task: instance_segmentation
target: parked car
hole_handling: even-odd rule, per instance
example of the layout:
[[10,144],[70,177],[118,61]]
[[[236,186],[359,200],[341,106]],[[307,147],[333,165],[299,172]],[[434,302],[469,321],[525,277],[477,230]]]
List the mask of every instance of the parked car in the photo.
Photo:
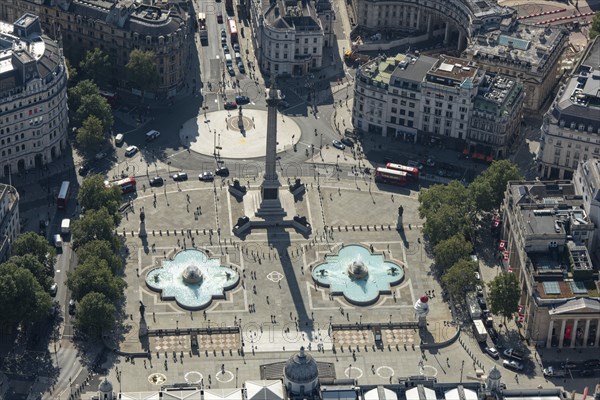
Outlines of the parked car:
[[589,359],[583,362],[584,367],[589,368],[596,368],[600,367],[600,359]]
[[[499,335],[495,328],[491,327],[488,329],[488,333],[493,343],[494,343],[498,342],[499,338]],[[498,346],[495,347],[498,349]]]
[[241,74],[245,74],[246,72],[244,65],[242,62],[238,62],[237,65],[239,70]]
[[51,296],[56,296],[58,288],[58,287],[57,283],[53,283],[50,288],[49,292]]
[[222,46],[223,48],[224,54],[230,54],[230,51],[228,46],[226,43]]
[[543,371],[543,375],[547,377],[563,377],[565,374],[564,369],[555,369],[555,368],[551,366],[547,368],[544,368]]
[[504,351],[503,354],[507,357],[513,358],[517,360],[522,360],[524,356],[524,354],[520,351],[517,350],[513,348],[509,348]]
[[217,21],[219,24],[223,23],[223,16],[221,12],[218,12],[217,15]]
[[346,146],[350,147],[354,147],[354,142],[349,138],[345,137],[341,139],[341,142]]
[[476,290],[477,296],[482,297],[484,296],[483,287],[481,285],[477,285],[476,288]]
[[150,131],[146,133],[146,141],[149,142],[154,140],[160,136],[160,132],[155,130],[150,130]]
[[87,175],[90,169],[89,165],[85,164],[83,164],[79,167],[78,171],[79,175],[83,177]]
[[138,147],[133,145],[128,147],[127,147],[125,152],[125,156],[130,157],[134,155],[138,152]]
[[226,38],[227,34],[226,35],[226,30],[223,28],[222,27],[220,33],[222,38]]
[[225,177],[229,176],[229,170],[227,167],[223,166],[216,169],[215,174],[218,176]]
[[499,358],[499,352],[493,347],[486,347],[485,350],[492,358],[497,359]]
[[212,172],[208,171],[204,172],[199,175],[199,180],[207,182],[212,181],[214,180],[214,176]]
[[150,186],[161,186],[163,183],[163,178],[159,176],[156,176],[150,179]]
[[518,371],[522,371],[523,369],[523,365],[520,363],[514,360],[504,360],[503,362],[503,366],[506,368],[512,369]]
[[233,67],[234,66],[228,65],[227,68],[228,72],[231,77],[235,76],[235,71]]
[[227,46],[227,40],[226,36],[222,36],[221,39],[221,43],[223,47]]
[[225,102],[224,105],[224,109],[228,110],[232,110],[237,108],[237,103],[233,102]]
[[235,97],[235,101],[238,105],[242,105],[250,103],[250,98],[247,96],[237,96]]
[[74,315],[75,314],[76,306],[75,301],[72,299],[70,299],[68,307],[68,311],[70,315]]
[[173,180],[178,181],[183,181],[187,180],[187,173],[182,171],[175,173],[172,177]]
[[234,43],[233,46],[234,51],[236,52],[240,52],[240,47],[238,43]]
[[337,140],[333,140],[332,143],[334,147],[338,149],[343,150],[345,149],[345,145],[341,142]]

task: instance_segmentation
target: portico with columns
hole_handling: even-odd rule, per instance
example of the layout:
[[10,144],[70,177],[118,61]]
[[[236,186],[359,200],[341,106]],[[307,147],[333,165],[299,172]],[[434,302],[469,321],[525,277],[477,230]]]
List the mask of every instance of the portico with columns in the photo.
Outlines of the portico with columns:
[[592,298],[580,298],[578,299],[573,299],[552,308],[548,312],[548,322],[546,338],[546,348],[556,347],[561,348],[598,348],[600,345],[600,300]]

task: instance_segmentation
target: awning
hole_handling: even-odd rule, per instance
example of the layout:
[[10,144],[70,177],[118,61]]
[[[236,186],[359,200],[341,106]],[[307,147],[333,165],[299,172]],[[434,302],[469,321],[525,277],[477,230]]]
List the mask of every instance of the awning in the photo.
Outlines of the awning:
[[279,380],[259,380],[257,381],[245,381],[246,388],[247,398],[249,400],[284,400],[284,394],[282,382]]
[[216,389],[205,389],[204,394],[204,400],[242,400],[243,398],[241,389],[235,388],[224,389],[220,389],[214,388]]

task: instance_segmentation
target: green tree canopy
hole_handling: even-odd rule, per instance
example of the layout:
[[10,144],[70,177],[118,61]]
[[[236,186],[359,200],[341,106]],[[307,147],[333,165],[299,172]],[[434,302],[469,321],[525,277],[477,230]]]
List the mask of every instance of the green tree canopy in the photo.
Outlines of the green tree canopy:
[[425,222],[423,228],[423,232],[434,247],[442,241],[448,239],[454,235],[460,233],[469,236],[472,231],[472,217],[454,206],[442,204],[436,212],[430,213]]
[[461,233],[458,233],[445,240],[440,241],[434,248],[435,264],[438,269],[445,271],[450,268],[461,259],[468,259],[473,249],[471,242],[467,241]]
[[65,64],[67,69],[68,77],[68,83],[71,84],[77,81],[78,73],[76,69],[72,66],[70,61],[69,59],[65,57]]
[[477,210],[489,212],[500,207],[505,194],[508,182],[512,180],[522,180],[523,178],[520,174],[517,165],[507,160],[495,161],[481,174],[470,184],[468,189],[471,195],[472,201],[475,203]]
[[102,85],[106,83],[111,73],[111,64],[108,55],[104,53],[101,49],[97,48],[86,52],[85,56],[79,65],[81,73],[88,79],[92,80],[99,85]]
[[597,11],[593,17],[591,25],[589,29],[589,35],[590,39],[593,39],[599,35],[600,35],[600,11]]
[[54,274],[54,269],[56,254],[55,250],[42,235],[32,232],[27,232],[18,236],[12,246],[11,254],[14,256],[19,256],[32,255],[36,257],[38,261],[44,265],[44,269],[47,275],[52,277]]
[[87,210],[98,210],[104,207],[108,210],[109,213],[115,217],[115,224],[120,223],[120,215],[118,214],[118,210],[122,202],[122,196],[121,189],[116,186],[106,187],[104,183],[104,176],[98,174],[87,177],[83,180],[78,195],[78,203]]
[[50,296],[42,287],[31,272],[27,269],[19,267],[13,263],[5,263],[0,265],[0,314],[4,322],[12,325],[24,322],[33,322],[38,321],[47,316],[52,306],[52,300]]
[[420,192],[419,197],[420,206],[419,207],[419,213],[421,218],[427,218],[432,214],[436,212],[444,205],[455,207],[460,212],[464,214],[470,214],[474,211],[474,206],[470,199],[467,189],[459,182],[454,180],[446,185],[434,185],[428,189]]
[[502,272],[493,279],[488,285],[489,290],[487,296],[488,302],[490,307],[490,311],[494,314],[503,316],[504,320],[508,319],[512,319],[513,314],[518,311],[518,305],[521,294],[521,292],[517,278],[514,273],[508,272]]
[[117,242],[114,232],[115,226],[114,219],[104,207],[99,210],[94,210],[86,211],[82,218],[74,222],[72,226],[73,247],[76,249],[88,242],[95,240],[104,240],[113,243],[113,247],[116,248]]
[[7,262],[8,264],[12,264],[19,268],[26,269],[30,271],[43,289],[43,290],[48,291],[52,285],[53,281],[52,275],[48,273],[46,266],[39,261],[35,255],[31,254],[27,254],[22,256],[12,256]]
[[74,325],[75,329],[93,338],[101,338],[102,332],[112,330],[115,325],[115,318],[116,308],[104,294],[92,292],[84,296],[78,304],[76,314]]
[[83,122],[81,127],[77,131],[76,140],[79,150],[88,157],[98,152],[98,150],[102,148],[105,142],[107,141],[104,132],[102,123],[95,115],[89,115]]
[[126,68],[129,80],[133,86],[143,91],[151,91],[157,88],[160,81],[160,77],[158,73],[155,61],[155,52],[133,49],[130,54],[128,63],[126,64]]
[[452,266],[442,278],[442,281],[452,299],[458,303],[463,304],[465,300],[465,293],[474,290],[477,281],[475,275],[475,264],[469,260],[462,259]]
[[121,273],[123,267],[121,258],[116,250],[119,249],[113,249],[111,242],[100,240],[93,240],[84,244],[77,250],[78,262],[81,264],[85,264],[88,260],[97,258],[106,262],[112,273],[115,276]]
[[79,82],[73,87],[69,88],[68,93],[68,101],[69,109],[74,112],[80,107],[83,98],[92,95],[100,95],[100,89],[93,81],[89,80],[84,80]]
[[122,279],[113,275],[106,261],[94,256],[87,258],[85,262],[80,264],[74,271],[68,273],[67,285],[72,293],[72,297],[79,302],[87,293],[95,292],[104,294],[110,301],[114,302],[122,297],[125,283]]
[[79,123],[78,125],[82,125],[87,118],[92,115],[98,118],[102,124],[102,129],[104,133],[114,122],[111,108],[106,99],[100,95],[95,95],[84,96],[81,100],[80,106],[76,109],[75,118]]

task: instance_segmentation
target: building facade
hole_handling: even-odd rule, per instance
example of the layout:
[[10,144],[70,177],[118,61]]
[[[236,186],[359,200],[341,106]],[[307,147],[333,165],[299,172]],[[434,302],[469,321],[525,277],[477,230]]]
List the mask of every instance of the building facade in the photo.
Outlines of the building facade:
[[190,46],[193,41],[192,22],[182,5],[172,2],[157,6],[125,0],[115,1],[56,0],[51,2],[42,0],[8,0],[0,2],[0,18],[11,21],[27,11],[38,16],[46,33],[54,39],[60,39],[69,58],[76,60],[82,57],[81,52],[98,48],[109,55],[117,73],[113,76],[125,76],[124,69],[129,59],[130,52],[134,49],[154,51],[160,80],[157,92],[160,96],[173,96],[184,87]]
[[333,12],[329,1],[313,2],[281,0],[273,2],[269,0],[263,0],[254,3],[251,12],[253,42],[259,66],[263,74],[270,76],[301,76],[323,67],[323,51],[324,47],[333,45],[333,32],[332,28]]
[[19,197],[18,193],[14,187],[8,185],[0,184],[0,263],[6,261],[10,255],[11,245],[19,234],[20,230],[19,205]]
[[408,0],[392,1],[370,0],[355,0],[353,4],[357,21],[353,21],[357,26],[356,30],[364,35],[384,32],[388,33],[392,32],[408,36],[420,36],[426,33],[423,37],[429,39],[437,35],[442,36],[444,45],[456,40],[458,49],[463,49],[467,43],[467,39],[480,29],[487,29],[499,26],[505,18],[511,19],[515,12],[511,8],[497,6],[493,1],[455,0]]
[[506,76],[488,73],[474,63],[448,56],[432,57],[400,54],[393,58],[377,58],[359,68],[356,79],[352,121],[355,128],[370,134],[397,137],[414,142],[418,140],[428,143],[440,141],[446,145],[481,157],[496,158],[506,157],[511,146],[520,133],[521,112],[523,103],[523,87],[519,81]]
[[600,262],[600,159],[591,159],[580,163],[574,175],[573,181],[577,193],[582,196],[584,210],[596,227],[596,232],[594,236],[594,240],[590,248],[592,252],[591,256],[596,262]]
[[490,72],[502,74],[523,82],[524,88],[526,94],[524,108],[529,111],[537,111],[548,99],[553,89],[558,82],[558,76],[560,72],[560,58],[568,40],[568,32],[560,28],[542,27],[522,24],[513,20],[509,25],[502,25],[499,29],[479,33],[472,38],[464,53],[466,58],[475,62]]
[[589,45],[579,62],[574,69],[572,75],[560,89],[553,103],[545,115],[541,130],[542,134],[538,156],[539,174],[544,178],[557,179],[570,179],[580,162],[590,159],[600,159],[600,41],[597,37]]
[[47,164],[61,155],[67,146],[68,119],[67,110],[67,74],[61,49],[57,43],[43,34],[39,18],[31,14],[25,14],[13,24],[0,23],[0,109],[0,175],[5,177],[11,174],[18,173]]
[[544,347],[573,348],[599,347],[600,339],[600,306],[598,265],[594,266],[590,256],[597,228],[582,207],[584,198],[576,192],[575,184],[567,181],[552,181],[546,182],[535,181],[531,182],[509,182],[503,205],[503,216],[502,239],[505,243],[504,268],[517,274],[522,294],[520,303],[523,307],[519,321],[525,337]]

